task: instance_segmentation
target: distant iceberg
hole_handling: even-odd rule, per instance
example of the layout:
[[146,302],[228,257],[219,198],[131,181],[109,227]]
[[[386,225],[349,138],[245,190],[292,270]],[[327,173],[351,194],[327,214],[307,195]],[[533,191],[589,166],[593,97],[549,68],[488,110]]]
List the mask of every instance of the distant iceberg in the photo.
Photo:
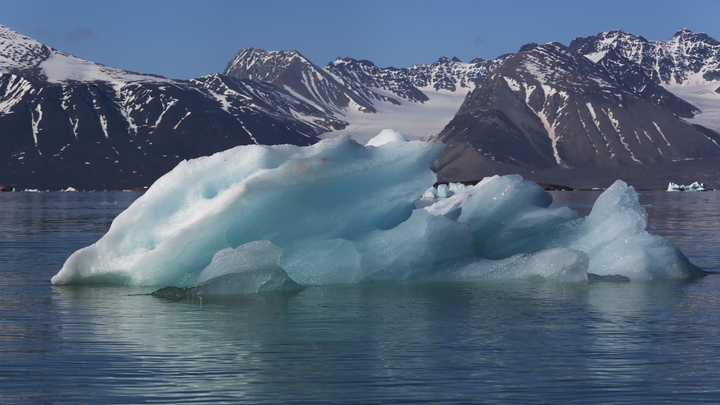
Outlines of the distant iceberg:
[[55,285],[90,283],[187,288],[205,294],[233,294],[293,288],[299,286],[401,280],[469,280],[537,278],[567,282],[587,282],[589,274],[635,280],[691,278],[705,274],[666,239],[646,232],[647,216],[633,188],[618,180],[598,198],[590,214],[583,218],[567,207],[549,208],[553,198],[538,185],[518,176],[493,176],[420,209],[415,205],[436,180],[429,166],[444,150],[440,143],[407,140],[395,131],[384,131],[364,146],[347,137],[325,140],[311,146],[241,146],[206,157],[183,162],[159,180],[114,220],[109,230],[99,241],[72,254],[52,280]]
[[461,183],[454,182],[446,184],[440,184],[436,187],[434,186],[430,188],[423,194],[422,198],[426,199],[443,198],[447,198],[453,195],[466,191],[470,187]]
[[683,185],[679,185],[672,182],[670,182],[667,191],[706,191],[704,184],[704,183],[695,182],[690,185],[687,186]]

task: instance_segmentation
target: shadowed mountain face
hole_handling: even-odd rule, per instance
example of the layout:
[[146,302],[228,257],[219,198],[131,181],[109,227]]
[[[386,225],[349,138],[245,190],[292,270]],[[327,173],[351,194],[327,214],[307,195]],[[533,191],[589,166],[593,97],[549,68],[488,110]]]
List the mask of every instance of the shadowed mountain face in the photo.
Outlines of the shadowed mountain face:
[[[446,151],[434,165],[441,180],[470,180],[493,174],[520,173],[539,181],[561,179],[580,188],[595,185],[609,173],[641,180],[647,186],[658,187],[673,179],[680,161],[686,166],[691,162],[697,169],[695,174],[711,178],[720,161],[720,134],[708,129],[690,124],[679,117],[692,116],[699,109],[676,97],[647,77],[643,71],[630,63],[612,70],[557,42],[544,45],[529,44],[497,68],[466,100],[455,117],[435,139],[446,143]],[[653,167],[651,178],[647,177],[647,167]]]

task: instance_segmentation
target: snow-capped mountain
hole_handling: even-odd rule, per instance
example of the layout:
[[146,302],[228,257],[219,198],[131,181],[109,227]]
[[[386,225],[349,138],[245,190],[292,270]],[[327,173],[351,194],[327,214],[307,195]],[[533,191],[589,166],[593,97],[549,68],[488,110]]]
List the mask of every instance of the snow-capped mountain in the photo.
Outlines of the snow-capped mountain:
[[[655,92],[635,88],[623,73],[638,75],[637,69],[607,69],[599,62],[559,43],[541,45],[528,44],[515,55],[504,61],[466,100],[455,117],[435,139],[445,142],[447,150],[435,165],[440,179],[465,180],[481,178],[489,174],[521,172],[540,181],[551,170],[553,179],[561,178],[568,184],[581,185],[580,176],[589,182],[597,182],[599,174],[630,178],[645,176],[645,168],[654,167],[659,184],[665,183],[672,164],[678,162],[694,162],[698,170],[720,169],[720,134],[704,127],[692,125],[678,116],[698,113],[695,108],[679,99],[665,103],[657,101],[674,97],[661,87],[655,86]],[[678,70],[672,77],[683,77]],[[679,114],[673,107],[681,105]]]
[[434,164],[441,181],[476,180],[494,173],[521,173],[533,180],[578,186],[601,185],[619,178],[660,187],[670,182],[704,182],[720,188],[720,43],[709,37],[683,29],[667,42],[652,41],[617,30],[574,40],[568,47],[557,43],[527,45],[518,52],[487,61],[479,59],[464,63],[455,58],[403,68],[381,68],[366,60],[340,58],[320,68],[295,51],[272,51],[250,48],[240,51],[221,73],[184,81],[125,71],[72,57],[0,25],[0,138],[3,143],[0,183],[35,188],[119,188],[147,185],[184,159],[209,154],[241,144],[310,144],[322,138],[348,134],[362,143],[386,128],[393,128],[412,138],[430,138],[446,142],[446,153]]
[[113,80],[143,82],[169,82],[170,80],[158,76],[128,72],[77,58],[44,45],[33,39],[20,34],[6,27],[0,25],[0,73],[16,73],[21,72],[26,78],[40,78],[52,83],[58,83],[72,81],[105,81],[109,82]]
[[376,112],[371,102],[355,93],[338,82],[322,69],[316,66],[296,51],[273,51],[269,52],[261,49],[248,48],[239,52],[228,65],[223,74],[227,76],[272,84],[291,93],[295,96],[330,114],[339,113],[348,109],[355,109],[369,113]]
[[507,55],[491,61],[476,59],[469,63],[464,63],[456,59],[441,58],[435,63],[428,65],[419,64],[408,68],[379,68],[369,61],[349,58],[339,58],[322,68],[315,65],[296,51],[267,51],[249,47],[239,52],[228,65],[223,74],[231,77],[249,79],[272,84],[319,108],[336,119],[348,123],[347,128],[338,129],[325,136],[336,136],[346,132],[362,143],[385,128],[394,128],[413,138],[423,138],[437,133],[450,120],[461,104],[468,92],[475,88]]
[[720,80],[720,42],[703,33],[694,33],[688,29],[682,28],[668,41],[649,41],[641,36],[636,36],[620,30],[606,31],[594,36],[574,39],[570,44],[570,48],[605,67],[615,64],[625,64],[629,63],[639,67],[645,75],[652,79],[655,83],[669,85],[702,81],[709,82]]
[[444,90],[450,92],[460,92],[474,89],[492,70],[500,64],[503,58],[487,61],[476,59],[469,63],[464,63],[456,58],[450,59],[443,57],[431,65],[418,64],[408,68],[378,68],[370,61],[347,58],[338,58],[327,66],[326,70],[343,83],[352,88],[356,88],[359,93],[367,94],[368,98],[386,101],[386,99],[378,98],[375,92],[390,93],[397,99],[414,102],[424,102],[429,100],[428,92]]
[[277,144],[281,143],[310,144],[317,141],[317,134],[346,125],[314,107],[273,86],[249,80],[227,78],[215,75],[184,81],[125,71],[83,60],[53,49],[0,25],[0,137],[3,146],[0,150],[0,182],[22,188],[84,188],[89,189],[135,187],[149,184],[176,165],[180,160],[206,155],[242,144]]
[[596,62],[610,72],[615,78],[639,93],[653,93],[657,96],[652,101],[658,105],[694,123],[708,127],[720,132],[720,42],[703,33],[694,33],[687,29],[681,29],[668,41],[649,41],[644,38],[621,31],[607,31],[591,37],[578,38],[571,42],[570,48]]

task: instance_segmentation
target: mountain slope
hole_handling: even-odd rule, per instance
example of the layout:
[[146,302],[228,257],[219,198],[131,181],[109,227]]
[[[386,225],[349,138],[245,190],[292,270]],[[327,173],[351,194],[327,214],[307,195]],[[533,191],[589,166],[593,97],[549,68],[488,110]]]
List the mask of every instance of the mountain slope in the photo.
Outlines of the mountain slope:
[[[558,42],[538,46],[534,44],[526,46],[496,69],[467,99],[454,118],[435,139],[446,143],[446,151],[435,164],[440,180],[467,180],[480,178],[489,174],[518,172],[538,178],[536,173],[553,172],[556,176],[575,182],[593,182],[593,171],[598,175],[610,168],[620,168],[629,175],[636,167],[693,160],[712,168],[720,156],[720,135],[705,128],[691,125],[649,100],[648,94],[643,95],[617,81],[607,69]],[[584,169],[585,179],[572,179],[572,169]],[[670,174],[657,172],[658,178]]]
[[608,66],[612,63],[624,64],[629,63],[639,67],[646,76],[656,83],[669,85],[674,84],[684,84],[695,80],[713,81],[720,80],[720,42],[703,33],[694,33],[687,29],[683,28],[667,41],[649,41],[642,37],[633,35],[619,30],[603,32],[595,36],[574,39],[569,47],[575,51],[604,66]]
[[[694,33],[687,29],[680,29],[669,41],[649,41],[640,36],[636,36],[622,31],[607,31],[594,36],[574,39],[570,44],[570,48],[596,62],[607,70],[618,80],[640,92],[654,92],[658,95],[652,101],[658,105],[695,124],[699,124],[720,132],[720,42],[702,33]],[[631,69],[635,74],[628,74]]]
[[261,49],[249,48],[239,51],[224,71],[224,75],[268,83],[286,91],[320,109],[336,120],[347,123],[347,127],[336,126],[327,136],[349,135],[363,143],[385,128],[393,128],[402,132],[411,138],[422,138],[438,133],[458,109],[468,92],[476,87],[506,56],[490,61],[477,59],[469,63],[463,63],[456,59],[441,58],[431,65],[417,65],[407,68],[379,68],[369,61],[349,58],[339,58],[323,68],[316,66],[296,51],[266,51]]
[[314,65],[297,51],[273,51],[269,52],[261,49],[248,48],[239,52],[228,65],[223,74],[227,76],[272,84],[291,93],[297,97],[330,114],[337,113],[350,109],[371,113],[376,111],[371,102],[342,85],[328,75],[328,73]]

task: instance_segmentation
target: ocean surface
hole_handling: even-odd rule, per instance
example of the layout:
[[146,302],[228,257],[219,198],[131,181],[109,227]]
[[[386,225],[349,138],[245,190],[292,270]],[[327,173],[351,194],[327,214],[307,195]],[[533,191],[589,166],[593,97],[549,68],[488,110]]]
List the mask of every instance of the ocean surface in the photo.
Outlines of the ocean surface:
[[[514,403],[719,403],[720,391],[720,192],[685,193],[640,192],[640,200],[649,213],[649,230],[673,241],[693,262],[711,273],[697,280],[617,283],[564,283],[531,281],[467,283],[396,283],[316,287],[293,293],[268,293],[193,302],[164,300],[147,294],[155,289],[108,286],[52,286],[49,281],[72,252],[96,241],[106,232],[113,218],[141,194],[130,192],[71,193],[0,193],[0,404],[253,403],[281,404]],[[599,192],[552,192],[556,204],[568,205],[585,216]]]

